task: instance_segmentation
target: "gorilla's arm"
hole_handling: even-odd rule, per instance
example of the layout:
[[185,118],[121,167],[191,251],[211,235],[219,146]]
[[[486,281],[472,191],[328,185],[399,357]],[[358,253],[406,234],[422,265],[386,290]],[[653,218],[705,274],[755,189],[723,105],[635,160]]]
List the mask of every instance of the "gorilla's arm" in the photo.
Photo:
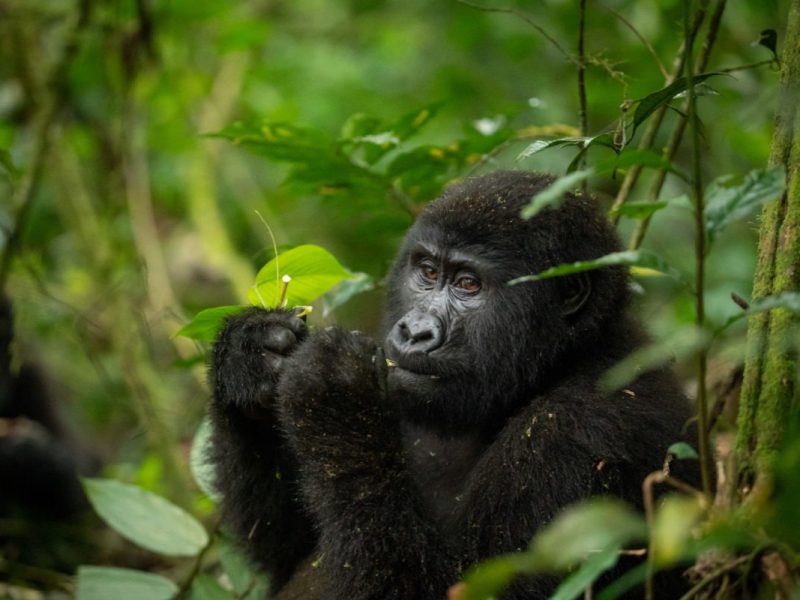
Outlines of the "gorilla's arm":
[[215,484],[222,496],[221,509],[224,522],[244,545],[250,557],[271,574],[274,588],[282,586],[291,576],[296,567],[313,549],[316,540],[312,526],[299,501],[296,462],[280,434],[274,405],[276,385],[286,358],[307,335],[304,323],[287,311],[270,311],[254,308],[228,319],[215,344],[211,376],[214,392],[210,413],[212,428],[212,444],[209,458],[215,468]]
[[444,598],[448,587],[457,581],[459,562],[453,549],[447,546],[439,530],[423,511],[421,502],[409,476],[401,442],[398,419],[386,405],[383,387],[385,364],[382,352],[365,336],[330,328],[312,336],[291,358],[279,387],[281,419],[289,441],[299,461],[302,486],[310,509],[314,512],[320,528],[321,564],[329,598],[406,600]]
[[[567,506],[593,496],[606,495],[622,498],[632,505],[642,507],[641,483],[649,473],[661,468],[669,445],[686,437],[679,428],[690,416],[679,392],[663,374],[656,372],[645,376],[625,389],[606,395],[597,391],[593,382],[596,378],[586,373],[566,382],[534,399],[531,404],[510,420],[473,470],[463,495],[462,530],[476,533],[467,540],[480,559],[526,548],[537,531]],[[505,600],[549,597],[558,582],[557,578],[536,576],[518,579],[503,596]],[[670,589],[677,582],[665,577],[655,582],[665,597],[678,597],[682,587]],[[686,472],[690,483],[695,484],[694,470]]]

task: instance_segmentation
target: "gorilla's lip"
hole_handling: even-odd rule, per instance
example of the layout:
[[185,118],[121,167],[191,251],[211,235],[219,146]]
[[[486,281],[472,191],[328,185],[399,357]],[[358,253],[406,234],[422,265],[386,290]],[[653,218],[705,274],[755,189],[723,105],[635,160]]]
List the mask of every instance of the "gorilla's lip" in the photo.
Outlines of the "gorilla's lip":
[[422,355],[418,356],[410,355],[401,355],[399,356],[388,356],[396,365],[391,369],[393,371],[398,370],[407,372],[412,374],[434,378],[444,377],[448,372],[439,361],[433,359],[428,355]]

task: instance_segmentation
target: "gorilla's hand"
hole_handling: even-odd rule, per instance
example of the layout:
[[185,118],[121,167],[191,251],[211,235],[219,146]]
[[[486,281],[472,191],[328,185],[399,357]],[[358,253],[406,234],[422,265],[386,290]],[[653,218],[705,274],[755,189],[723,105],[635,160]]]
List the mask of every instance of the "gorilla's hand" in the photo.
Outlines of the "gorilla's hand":
[[287,361],[285,374],[278,386],[282,424],[290,437],[301,438],[320,448],[330,444],[333,451],[341,452],[343,447],[353,445],[385,448],[388,441],[382,438],[389,428],[397,438],[395,421],[385,401],[386,363],[383,352],[369,336],[336,328],[328,328],[311,336]]
[[212,372],[215,401],[227,406],[234,406],[247,415],[258,418],[271,417],[276,387],[289,357],[307,336],[306,324],[289,310],[268,310],[255,307],[228,318],[214,345]]

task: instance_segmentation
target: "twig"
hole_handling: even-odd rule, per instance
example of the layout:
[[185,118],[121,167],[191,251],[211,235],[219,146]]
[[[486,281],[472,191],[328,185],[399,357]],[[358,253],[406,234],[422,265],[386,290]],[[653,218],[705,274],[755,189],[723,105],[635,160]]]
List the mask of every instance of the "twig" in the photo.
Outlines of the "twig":
[[[716,5],[711,17],[709,27],[704,44],[695,69],[697,73],[704,71],[707,67],[726,4],[726,0],[719,0]],[[677,123],[663,154],[664,158],[669,162],[676,155],[681,143],[687,122],[685,118],[680,118]],[[652,215],[641,220],[637,225],[631,237],[628,247],[634,250],[639,248],[650,223]],[[648,198],[650,202],[655,202],[659,197],[665,181],[667,173],[666,169],[659,169],[649,191]]]
[[696,597],[697,593],[722,575],[723,575],[733,570],[746,563],[750,560],[750,555],[746,555],[738,558],[723,565],[705,577],[698,583],[690,589],[687,593],[680,597],[680,600],[690,600]]
[[543,27],[539,25],[524,13],[516,9],[511,8],[489,7],[478,5],[466,0],[456,0],[456,2],[463,5],[480,11],[511,14],[521,19],[531,26],[553,45],[568,61],[576,63],[576,61]]
[[[689,495],[697,497],[700,501],[707,503],[706,496],[695,488],[679,480],[672,477],[668,474],[668,463],[665,463],[664,469],[660,471],[656,471],[648,475],[644,480],[642,485],[645,516],[649,531],[652,531],[654,520],[654,503],[653,488],[655,484],[667,484]],[[647,554],[645,593],[646,600],[653,600],[654,596],[653,581],[654,570],[652,561],[653,553],[652,536]]]
[[34,202],[36,189],[42,170],[49,145],[52,125],[65,99],[65,84],[68,67],[78,50],[80,33],[89,21],[92,5],[91,0],[80,0],[73,24],[69,27],[62,53],[58,60],[52,65],[41,91],[43,97],[38,114],[34,117],[33,130],[33,143],[30,162],[27,169],[12,193],[12,206],[18,207],[3,251],[0,257],[0,290],[4,289],[9,273],[12,258],[18,249]]
[[[643,169],[640,165],[634,165],[628,172],[618,192],[610,211],[612,221],[616,224],[620,218],[619,209],[628,199]],[[666,113],[668,109],[666,103],[651,115],[649,124],[638,146],[639,150],[652,149]],[[674,82],[683,72],[687,54],[686,43],[685,41],[674,62],[672,73],[665,83],[668,85]],[[692,35],[696,34],[705,19],[708,1],[702,2],[695,13],[692,25]]]
[[747,70],[754,69],[763,66],[769,65],[773,65],[778,66],[778,61],[774,58],[772,59],[764,60],[734,67],[730,67],[716,70],[717,72],[724,73],[732,73]]
[[628,28],[639,40],[645,47],[653,57],[660,71],[665,79],[669,79],[670,75],[653,47],[649,42],[625,16],[613,9],[603,4],[599,4],[599,6],[610,12]]
[[[580,137],[586,137],[588,130],[587,102],[585,78],[586,65],[585,56],[585,32],[586,0],[580,0],[579,9],[578,48],[578,62],[577,66],[578,78],[579,119]],[[588,194],[588,183],[585,179],[582,183],[582,189],[584,194]],[[579,162],[578,168],[581,168],[585,160],[585,152]]]
[[[695,72],[692,51],[694,40],[691,33],[688,16],[689,8],[689,0],[684,0],[686,8],[685,32],[688,51],[685,69],[688,84],[688,114],[687,118],[692,134],[692,180],[695,214],[695,326],[702,331],[705,327],[705,272],[706,250],[705,203],[702,174],[700,124],[697,112],[695,88],[691,79]],[[704,496],[710,501],[712,493],[709,466],[710,451],[707,424],[708,417],[707,394],[707,370],[708,352],[705,347],[700,347],[697,359],[697,390],[696,409],[698,420],[698,439],[701,476]]]

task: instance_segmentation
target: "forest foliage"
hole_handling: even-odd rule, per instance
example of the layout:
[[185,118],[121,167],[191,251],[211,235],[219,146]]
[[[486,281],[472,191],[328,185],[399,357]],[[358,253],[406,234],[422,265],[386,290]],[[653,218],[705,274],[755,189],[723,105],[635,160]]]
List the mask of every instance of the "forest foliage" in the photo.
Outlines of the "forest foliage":
[[[610,500],[572,507],[536,536],[528,551],[479,564],[451,594],[463,600],[492,597],[519,572],[569,572],[555,598],[579,598],[624,552],[637,547],[649,557],[643,565],[595,594],[608,599],[676,564],[692,566],[697,593],[797,595],[800,487],[796,397],[800,264],[796,89],[800,81],[800,9],[797,0],[566,3],[315,0],[221,3],[210,0],[59,0],[0,0],[0,191],[1,291],[14,304],[14,367],[32,361],[45,371],[70,437],[104,466],[82,482],[97,515],[32,529],[27,515],[0,518],[0,590],[66,590],[83,598],[262,598],[269,583],[251,570],[220,530],[203,457],[207,351],[222,318],[246,305],[312,305],[311,324],[337,323],[375,333],[380,327],[382,280],[400,238],[423,206],[453,179],[506,167],[550,171],[560,178],[526,207],[525,218],[560,201],[564,190],[590,190],[616,224],[627,250],[595,260],[556,267],[525,279],[559,276],[612,264],[628,265],[636,281],[636,308],[655,341],[606,374],[605,385],[622,388],[638,369],[672,361],[699,409],[700,448],[673,447],[663,470],[644,481],[645,516]],[[670,460],[701,460],[714,455],[718,474],[705,472],[703,490],[693,490],[668,476]],[[653,487],[668,485],[676,492],[653,507]]]

